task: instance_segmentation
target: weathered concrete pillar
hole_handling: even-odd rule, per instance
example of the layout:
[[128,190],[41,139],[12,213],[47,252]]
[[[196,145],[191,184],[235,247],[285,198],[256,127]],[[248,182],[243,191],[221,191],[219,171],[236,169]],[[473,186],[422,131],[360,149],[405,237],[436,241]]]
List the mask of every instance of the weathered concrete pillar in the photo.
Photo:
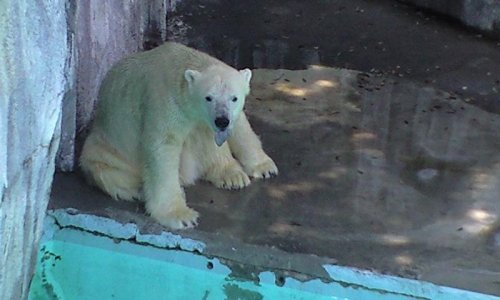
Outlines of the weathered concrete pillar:
[[0,261],[0,299],[25,299],[31,278],[54,171],[57,152],[57,164],[61,170],[73,170],[75,160],[75,138],[79,128],[84,128],[91,118],[100,81],[112,64],[127,54],[158,43],[165,39],[167,9],[172,9],[177,1],[167,0],[138,1],[130,0],[90,1],[86,0],[0,0]]
[[37,244],[41,231],[54,171],[54,160],[59,143],[61,112],[61,103],[67,89],[67,70],[70,53],[68,46],[66,4],[64,0],[48,0],[44,1],[30,0],[1,0],[0,6],[0,201],[0,299],[24,299],[27,295],[37,249]]

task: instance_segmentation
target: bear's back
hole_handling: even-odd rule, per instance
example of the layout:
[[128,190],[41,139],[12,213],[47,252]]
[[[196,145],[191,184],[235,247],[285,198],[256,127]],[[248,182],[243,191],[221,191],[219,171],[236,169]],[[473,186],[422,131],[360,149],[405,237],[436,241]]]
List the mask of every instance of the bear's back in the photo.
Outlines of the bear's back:
[[154,64],[162,69],[168,68],[171,71],[178,71],[183,77],[185,69],[190,69],[202,71],[212,65],[223,65],[229,67],[221,61],[207,54],[197,50],[175,42],[167,42],[157,48],[138,54],[143,57],[145,64]]

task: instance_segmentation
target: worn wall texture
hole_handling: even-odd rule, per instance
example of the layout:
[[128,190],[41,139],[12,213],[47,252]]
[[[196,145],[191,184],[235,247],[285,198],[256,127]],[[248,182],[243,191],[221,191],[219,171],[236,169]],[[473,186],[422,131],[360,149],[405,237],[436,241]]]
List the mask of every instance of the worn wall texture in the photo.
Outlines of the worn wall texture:
[[71,68],[75,75],[71,79],[72,87],[64,104],[63,109],[61,144],[57,158],[57,167],[62,171],[73,171],[75,159],[75,135],[86,129],[92,116],[97,96],[99,85],[105,74],[114,63],[126,55],[159,43],[165,39],[166,25],[166,13],[175,3],[171,4],[168,0],[137,1],[131,0],[118,0],[96,1],[72,0],[69,12],[69,28],[73,35],[73,58]]
[[48,0],[44,1],[30,0],[23,1],[13,0],[2,0],[0,6],[0,194],[0,299],[23,299],[28,289],[37,249],[37,241],[41,231],[54,170],[54,160],[59,143],[61,112],[61,103],[67,89],[67,70],[69,58],[65,0]]
[[135,0],[110,0],[104,1],[90,0],[0,0],[0,7],[0,250],[0,299],[22,299],[26,298],[52,181],[56,157],[59,169],[72,171],[74,163],[74,141],[77,128],[84,128],[91,118],[99,82],[112,64],[125,55],[161,42],[165,37],[166,11],[172,8],[176,1],[164,0],[139,1]]

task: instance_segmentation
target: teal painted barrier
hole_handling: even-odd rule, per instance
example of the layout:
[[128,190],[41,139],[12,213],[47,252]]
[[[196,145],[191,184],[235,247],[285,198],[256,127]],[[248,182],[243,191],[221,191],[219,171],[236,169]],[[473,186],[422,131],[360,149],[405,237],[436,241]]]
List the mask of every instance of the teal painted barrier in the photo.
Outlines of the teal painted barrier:
[[324,267],[331,277],[331,282],[323,282],[317,279],[303,282],[290,278],[285,279],[282,286],[277,286],[274,272],[261,272],[255,282],[233,277],[230,269],[216,259],[210,259],[190,251],[171,250],[119,240],[69,228],[54,230],[49,228],[45,230],[54,231],[46,235],[39,252],[38,263],[30,291],[30,299],[35,300],[54,299],[67,300],[144,299],[215,299],[300,299],[309,300],[366,299],[370,300],[423,299],[456,299],[465,300],[500,299],[497,297],[434,285],[429,283],[372,273],[350,268],[328,265]]

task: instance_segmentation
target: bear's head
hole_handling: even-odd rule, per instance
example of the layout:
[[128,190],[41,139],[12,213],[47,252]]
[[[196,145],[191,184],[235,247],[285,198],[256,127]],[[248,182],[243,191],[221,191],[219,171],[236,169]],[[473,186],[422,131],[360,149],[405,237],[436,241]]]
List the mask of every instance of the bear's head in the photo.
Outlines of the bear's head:
[[226,66],[214,65],[202,71],[186,69],[184,76],[188,84],[188,90],[189,98],[199,104],[201,117],[214,132],[216,145],[220,146],[229,138],[232,130],[244,106],[245,99],[250,90],[250,81],[252,74],[251,70],[245,69],[239,71]]

